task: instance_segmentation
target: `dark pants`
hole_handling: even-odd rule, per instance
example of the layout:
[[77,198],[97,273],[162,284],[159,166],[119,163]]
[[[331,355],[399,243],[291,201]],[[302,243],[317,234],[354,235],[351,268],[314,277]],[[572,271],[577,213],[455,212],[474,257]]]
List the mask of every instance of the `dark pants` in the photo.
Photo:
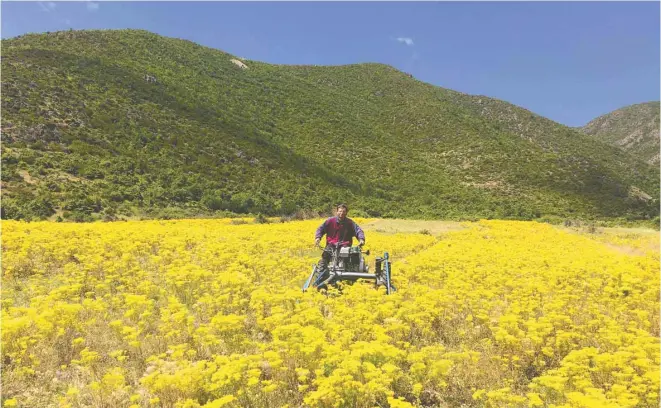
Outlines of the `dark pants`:
[[328,250],[334,250],[334,247],[327,244],[322,254],[321,260],[318,262],[318,266],[317,267],[319,271],[322,271],[327,268],[328,265],[332,258],[331,254]]

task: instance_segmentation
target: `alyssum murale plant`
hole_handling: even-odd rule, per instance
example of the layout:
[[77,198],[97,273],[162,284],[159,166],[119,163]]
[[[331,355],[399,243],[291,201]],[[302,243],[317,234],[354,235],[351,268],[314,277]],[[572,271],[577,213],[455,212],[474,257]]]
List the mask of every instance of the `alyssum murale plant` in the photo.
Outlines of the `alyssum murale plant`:
[[[368,283],[346,287],[340,296],[325,296],[315,291],[301,293],[300,286],[321,254],[310,247],[311,235],[319,221],[235,225],[228,220],[199,220],[82,224],[3,222],[2,370],[3,406],[118,407],[277,407],[469,406],[490,407],[657,407],[659,403],[659,237],[576,234],[539,223],[486,221],[465,224],[465,229],[436,236],[424,234],[382,234],[368,230],[368,244],[373,254],[391,253],[398,292],[388,296]],[[638,252],[617,251],[623,240]]]

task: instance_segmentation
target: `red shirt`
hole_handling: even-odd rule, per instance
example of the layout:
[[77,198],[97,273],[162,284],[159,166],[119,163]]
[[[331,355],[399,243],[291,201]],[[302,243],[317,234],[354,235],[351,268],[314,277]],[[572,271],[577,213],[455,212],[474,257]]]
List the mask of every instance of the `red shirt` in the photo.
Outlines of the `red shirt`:
[[321,224],[316,231],[315,235],[315,239],[320,239],[326,233],[326,245],[350,246],[354,237],[360,240],[364,240],[365,238],[363,230],[352,220],[346,217],[341,223],[337,217],[330,217]]

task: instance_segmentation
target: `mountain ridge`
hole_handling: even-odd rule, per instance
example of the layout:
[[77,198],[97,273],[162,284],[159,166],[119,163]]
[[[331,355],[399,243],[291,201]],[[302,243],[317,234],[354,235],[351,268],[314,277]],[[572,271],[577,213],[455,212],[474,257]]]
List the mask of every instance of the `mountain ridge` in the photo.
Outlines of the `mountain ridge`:
[[[641,191],[649,197],[658,197],[655,169],[612,147],[520,107],[483,96],[468,95],[419,81],[391,66],[379,62],[330,66],[276,65],[245,59],[246,69],[236,65],[231,54],[185,40],[167,38],[142,30],[99,30],[33,34],[3,41],[3,146],[3,218],[51,217],[58,209],[73,218],[125,215],[137,212],[155,213],[170,208],[189,211],[231,211],[241,213],[289,214],[298,210],[326,211],[336,201],[348,201],[359,213],[371,216],[523,218],[528,219],[546,216],[627,217],[636,219],[658,216],[657,199],[642,199],[632,191]],[[28,172],[33,182],[27,182],[20,172]]]
[[660,101],[649,101],[630,105],[611,111],[592,120],[580,129],[584,133],[590,135],[596,139],[620,148],[638,157],[652,165],[659,165],[660,134],[659,115],[660,107]]

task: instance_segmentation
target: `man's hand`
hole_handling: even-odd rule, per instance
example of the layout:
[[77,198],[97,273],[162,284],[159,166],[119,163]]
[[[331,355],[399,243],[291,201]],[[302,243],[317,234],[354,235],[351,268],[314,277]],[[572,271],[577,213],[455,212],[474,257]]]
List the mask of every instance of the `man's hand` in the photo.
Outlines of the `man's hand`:
[[319,247],[320,245],[319,246],[320,242],[320,239],[315,239],[315,247]]
[[364,240],[360,240],[359,243],[360,246],[364,246],[365,242]]

